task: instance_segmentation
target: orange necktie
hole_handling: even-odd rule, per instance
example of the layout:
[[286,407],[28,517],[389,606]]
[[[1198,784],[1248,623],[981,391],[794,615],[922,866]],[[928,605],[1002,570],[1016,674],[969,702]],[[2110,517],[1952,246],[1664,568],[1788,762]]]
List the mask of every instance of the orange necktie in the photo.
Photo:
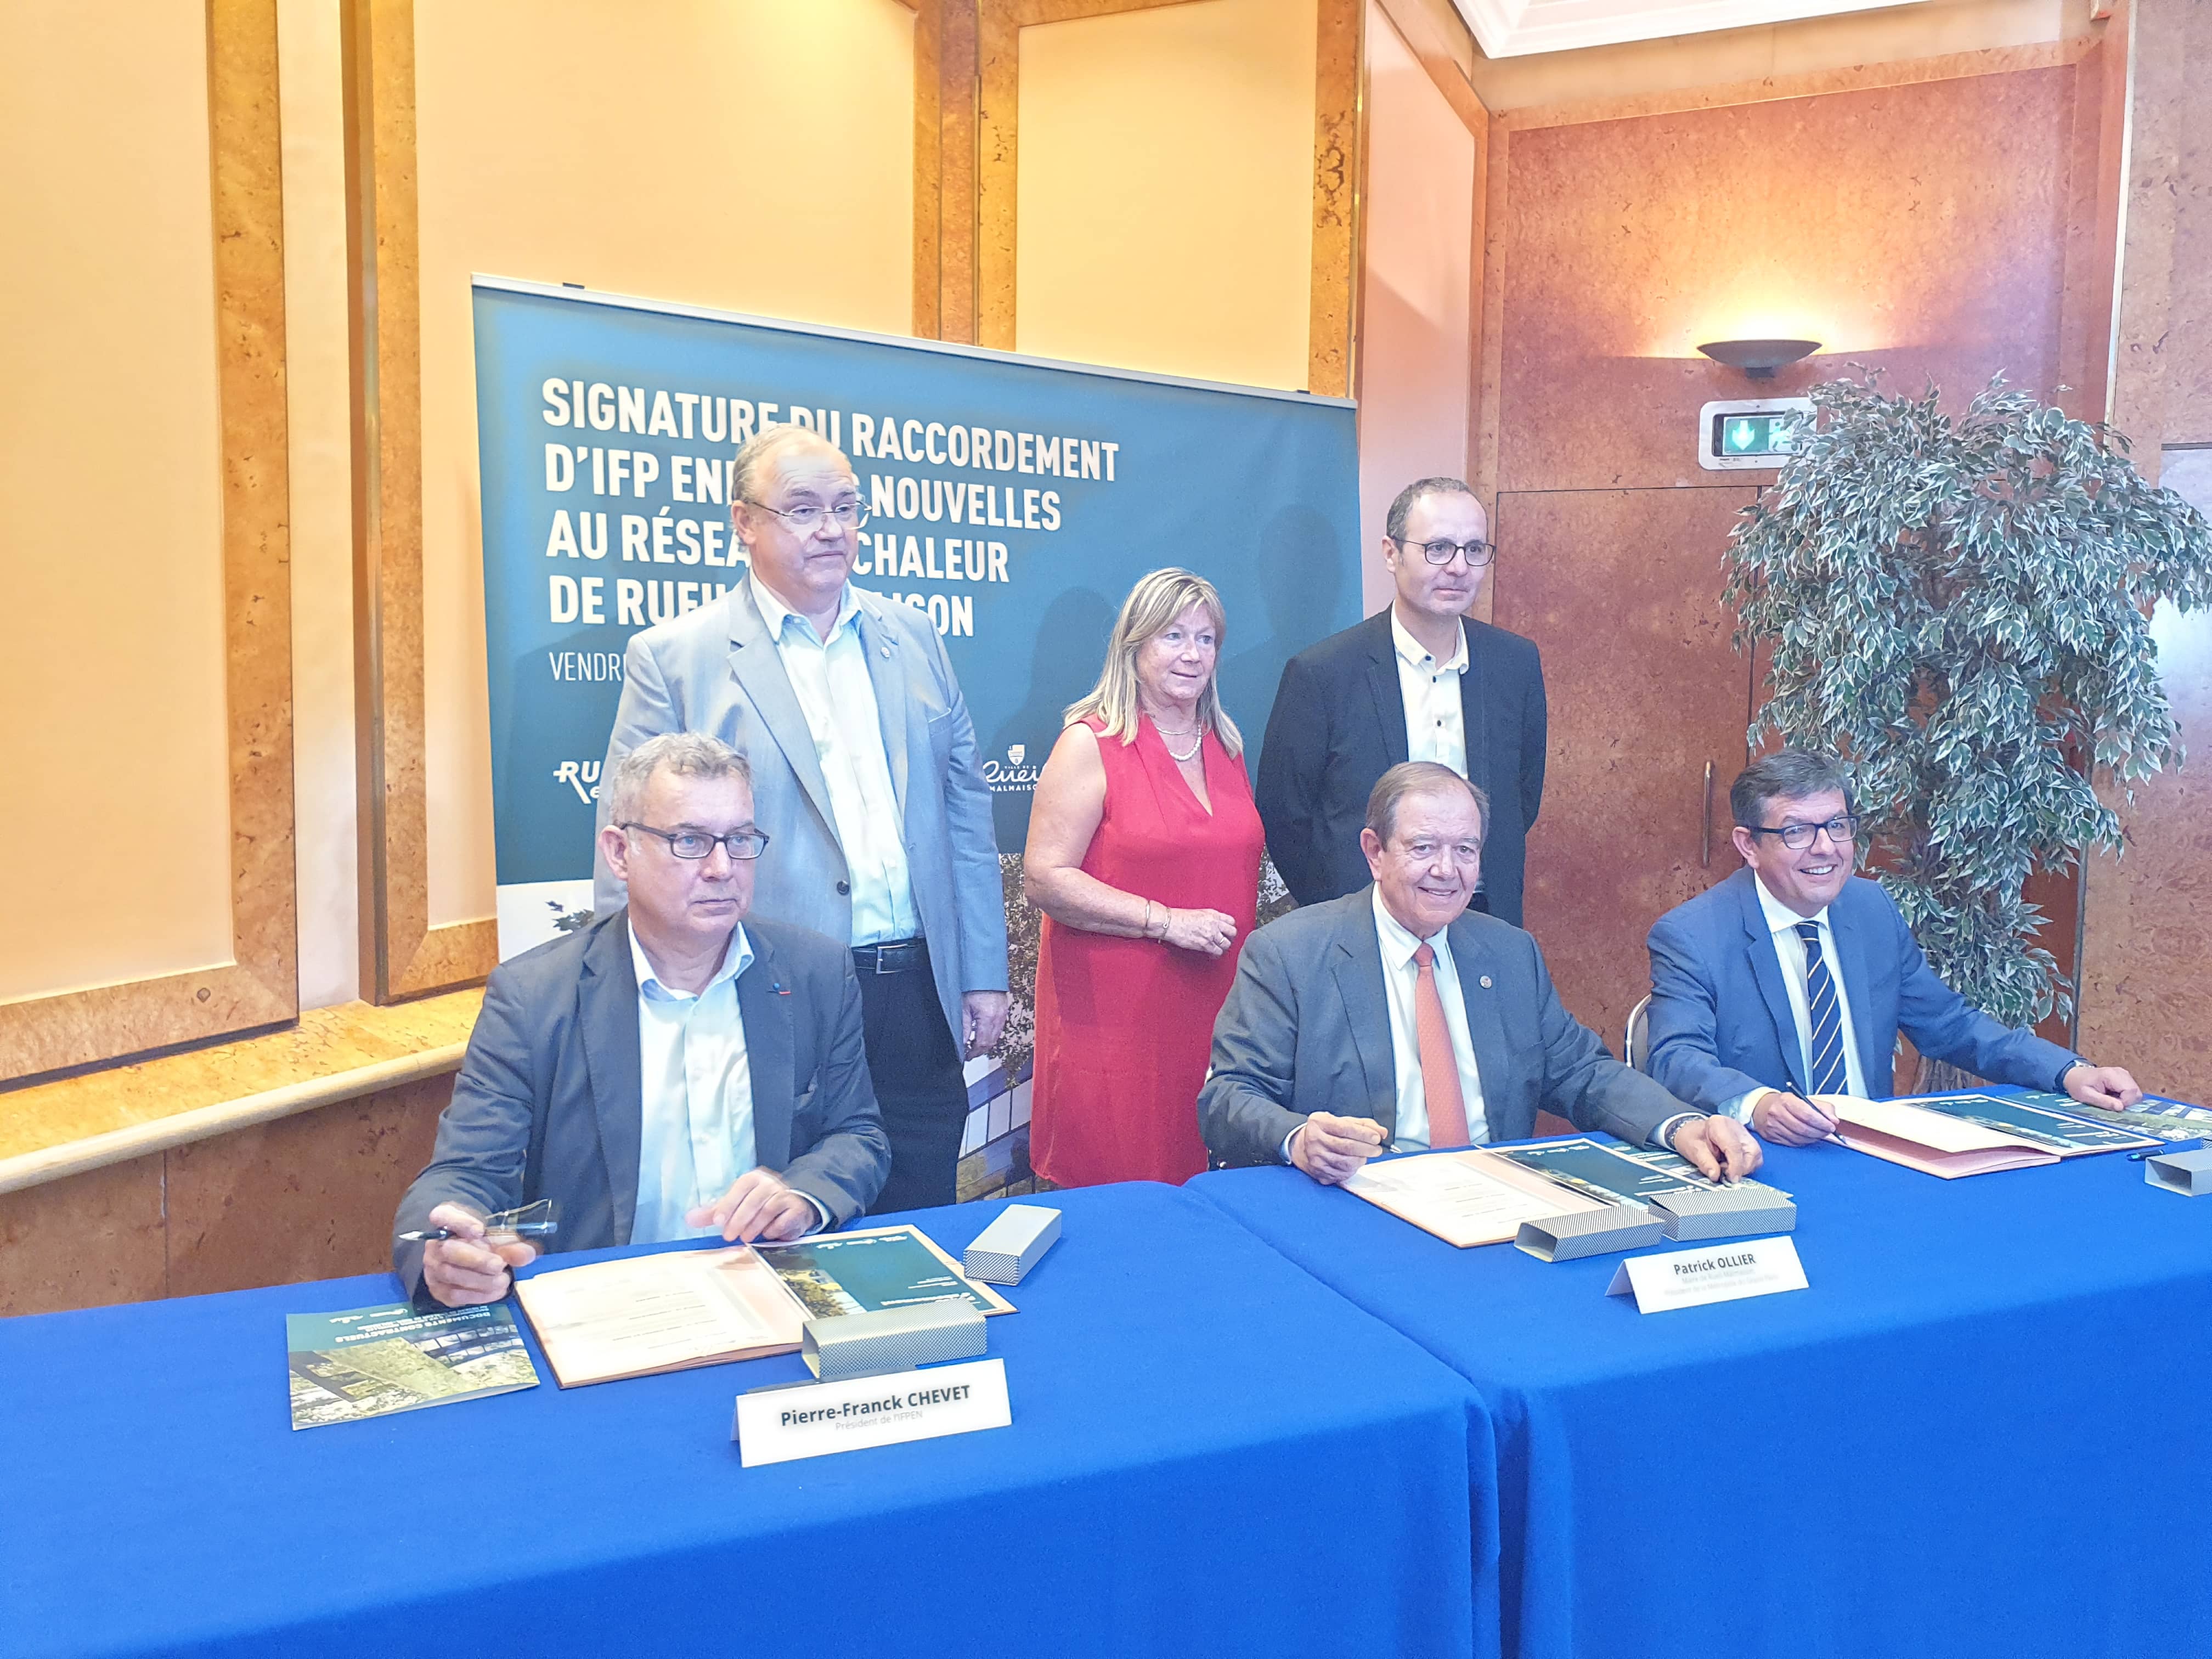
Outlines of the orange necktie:
[[1433,971],[1434,952],[1430,945],[1423,942],[1413,955],[1418,969],[1414,997],[1418,1049],[1429,1119],[1429,1144],[1436,1149],[1470,1145],[1459,1072]]

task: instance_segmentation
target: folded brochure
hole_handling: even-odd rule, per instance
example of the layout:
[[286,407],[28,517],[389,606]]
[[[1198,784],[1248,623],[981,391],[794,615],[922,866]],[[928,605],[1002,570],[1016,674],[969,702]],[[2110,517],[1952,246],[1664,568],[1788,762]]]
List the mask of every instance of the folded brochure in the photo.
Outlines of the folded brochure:
[[398,1303],[330,1314],[297,1314],[287,1316],[291,1419],[294,1430],[358,1420],[535,1387],[539,1380],[509,1309],[502,1304],[417,1312],[410,1304]]
[[968,1299],[986,1315],[1015,1311],[995,1291],[966,1279],[956,1263],[915,1226],[902,1225],[812,1237],[791,1243],[662,1252],[542,1272],[517,1279],[516,1292],[562,1388],[799,1351],[805,1320],[952,1298]]
[[[1641,1209],[1652,1201],[1686,1190],[1715,1190],[1716,1185],[1679,1154],[1659,1148],[1610,1145],[1585,1137],[1497,1148],[1496,1154],[1539,1174],[1565,1188],[1605,1202]],[[1762,1182],[1747,1180],[1735,1182],[1736,1188],[1789,1196]]]

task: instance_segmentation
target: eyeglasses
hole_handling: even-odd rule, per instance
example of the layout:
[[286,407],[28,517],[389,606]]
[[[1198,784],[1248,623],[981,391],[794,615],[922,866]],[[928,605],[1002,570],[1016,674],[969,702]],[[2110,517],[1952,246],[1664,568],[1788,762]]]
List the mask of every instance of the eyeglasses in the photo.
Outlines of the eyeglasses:
[[[1490,564],[1496,554],[1496,544],[1481,539],[1462,544],[1442,539],[1417,544],[1428,563],[1437,566],[1448,565],[1455,554],[1463,556],[1469,568],[1478,568]],[[1393,539],[1401,548],[1415,544],[1394,536]]]
[[623,823],[618,828],[647,834],[664,841],[675,858],[696,861],[708,858],[715,846],[721,845],[733,860],[749,860],[759,858],[768,844],[770,837],[757,830],[738,830],[719,836],[696,830],[669,831],[637,823]]
[[1826,831],[1832,843],[1840,846],[1854,842],[1858,822],[1857,815],[1843,815],[1820,823],[1790,823],[1778,828],[1746,826],[1753,836],[1775,836],[1789,850],[1803,850],[1813,844],[1817,832]]
[[[775,509],[751,498],[741,498],[744,503],[778,518],[797,535],[810,535],[823,523],[826,510],[817,505],[807,504],[788,510]],[[856,499],[836,502],[826,513],[842,528],[858,529],[868,523],[872,514],[866,504]]]

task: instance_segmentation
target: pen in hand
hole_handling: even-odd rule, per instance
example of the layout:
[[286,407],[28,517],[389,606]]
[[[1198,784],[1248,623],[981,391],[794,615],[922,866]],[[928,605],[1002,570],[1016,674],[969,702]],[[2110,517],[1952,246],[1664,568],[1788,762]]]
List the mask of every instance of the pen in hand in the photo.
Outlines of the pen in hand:
[[[552,1237],[557,1231],[557,1222],[525,1222],[508,1226],[488,1229],[482,1242],[494,1245]],[[418,1243],[450,1239],[458,1236],[452,1229],[439,1227],[404,1232],[396,1236],[398,1243]]]

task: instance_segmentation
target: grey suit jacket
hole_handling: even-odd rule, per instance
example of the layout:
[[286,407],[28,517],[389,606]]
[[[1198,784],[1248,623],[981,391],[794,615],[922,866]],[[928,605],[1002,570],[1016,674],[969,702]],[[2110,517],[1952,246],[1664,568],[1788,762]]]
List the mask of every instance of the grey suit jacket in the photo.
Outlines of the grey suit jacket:
[[[757,823],[772,840],[757,872],[753,915],[808,928],[842,943],[852,938],[849,876],[818,759],[800,707],[747,580],[712,604],[633,635],[625,655],[624,682],[605,761],[597,823],[604,829],[611,814],[606,781],[619,758],[650,738],[672,730],[706,732],[744,751],[753,768]],[[963,1029],[960,998],[964,990],[1002,990],[1008,987],[1004,894],[988,787],[981,776],[971,721],[940,640],[924,613],[856,587],[858,628],[878,703],[880,729],[902,821],[911,889],[929,949],[939,996],[956,1042]],[[623,887],[595,851],[595,907],[603,913],[625,902]]]
[[[1201,1131],[1209,1150],[1230,1164],[1279,1164],[1284,1138],[1314,1110],[1371,1118],[1395,1137],[1396,1090],[1394,1051],[1370,888],[1283,915],[1250,936],[1213,1034],[1211,1073],[1198,1099]],[[1447,934],[1462,992],[1491,1140],[1528,1138],[1540,1108],[1641,1146],[1664,1121],[1690,1109],[1653,1081],[1612,1059],[1599,1039],[1560,1005],[1535,941],[1518,927],[1470,912],[1453,921]]]
[[[637,988],[625,909],[615,909],[583,931],[534,948],[493,971],[451,1103],[441,1118],[433,1158],[401,1200],[393,1232],[422,1230],[437,1203],[454,1200],[488,1213],[549,1197],[562,1208],[555,1251],[628,1244],[634,1224],[643,1120]],[[866,1063],[858,985],[847,950],[802,929],[749,918],[744,924],[756,958],[735,982],[750,1066],[757,1158],[825,1207],[834,1225],[857,1215],[878,1194],[890,1170],[889,1145]],[[421,1246],[394,1238],[392,1263],[411,1297],[421,1290]]]

